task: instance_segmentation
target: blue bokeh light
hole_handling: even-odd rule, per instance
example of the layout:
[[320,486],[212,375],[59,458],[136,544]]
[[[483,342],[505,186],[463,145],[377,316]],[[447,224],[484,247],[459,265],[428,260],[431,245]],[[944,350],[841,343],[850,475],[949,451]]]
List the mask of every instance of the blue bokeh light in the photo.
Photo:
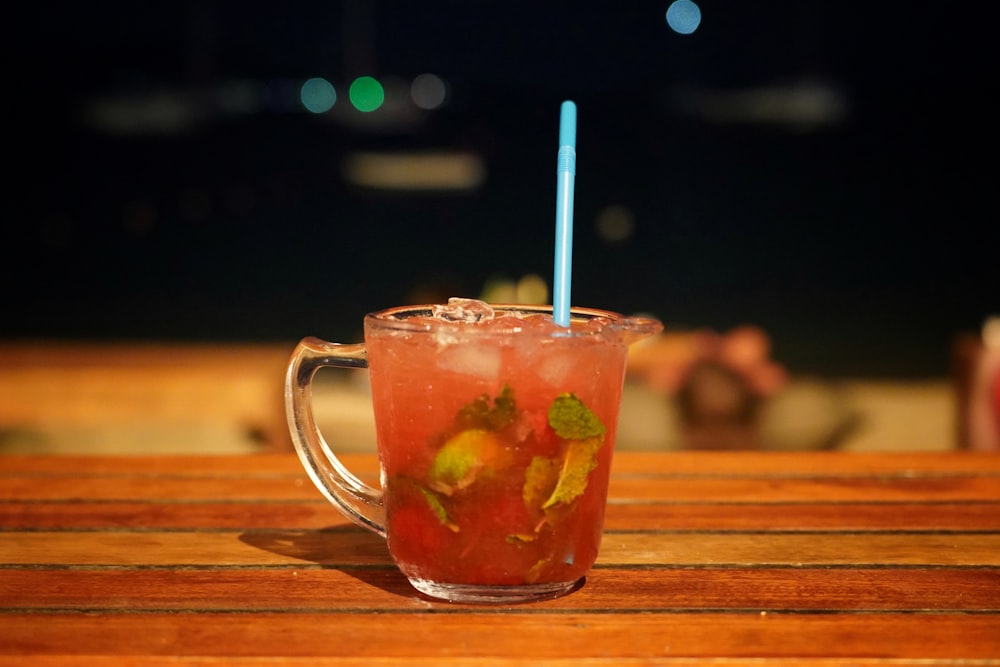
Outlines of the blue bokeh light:
[[319,77],[315,77],[309,79],[303,83],[300,89],[300,100],[303,106],[309,111],[316,114],[324,113],[330,110],[336,102],[337,98],[335,88],[330,82],[323,78]]
[[699,27],[701,20],[701,11],[698,5],[691,0],[675,0],[668,8],[666,14],[666,21],[671,29],[680,34],[691,34]]

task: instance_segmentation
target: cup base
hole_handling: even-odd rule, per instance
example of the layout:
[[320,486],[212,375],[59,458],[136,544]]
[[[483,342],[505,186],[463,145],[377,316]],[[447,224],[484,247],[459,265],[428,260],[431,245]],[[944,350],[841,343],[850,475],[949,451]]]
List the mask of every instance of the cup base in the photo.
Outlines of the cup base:
[[409,579],[410,583],[419,591],[429,596],[451,602],[497,604],[531,602],[554,598],[570,593],[583,583],[582,579],[566,582],[508,586],[494,585],[449,584],[419,579]]

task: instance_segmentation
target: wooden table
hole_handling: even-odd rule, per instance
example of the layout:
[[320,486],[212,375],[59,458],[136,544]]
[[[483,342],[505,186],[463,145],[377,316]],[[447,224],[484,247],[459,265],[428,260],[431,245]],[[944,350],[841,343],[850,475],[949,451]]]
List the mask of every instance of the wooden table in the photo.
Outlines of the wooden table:
[[[699,453],[617,453],[601,557],[582,588],[563,598],[518,606],[487,607],[434,602],[415,593],[390,563],[383,541],[350,524],[321,498],[291,454],[200,457],[91,457],[7,456],[0,463],[0,663],[33,665],[200,664],[417,666],[582,665],[724,664],[897,665],[1000,664],[1000,456],[975,454]],[[377,462],[370,455],[345,456],[349,467],[374,480]]]

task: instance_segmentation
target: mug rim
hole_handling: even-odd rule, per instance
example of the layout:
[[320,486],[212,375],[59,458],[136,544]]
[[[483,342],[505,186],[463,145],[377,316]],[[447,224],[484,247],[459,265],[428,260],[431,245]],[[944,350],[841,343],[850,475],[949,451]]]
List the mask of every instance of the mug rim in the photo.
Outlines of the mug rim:
[[[416,332],[447,332],[461,330],[463,335],[477,335],[476,327],[466,327],[463,322],[452,322],[441,320],[430,320],[435,304],[414,304],[391,307],[367,313],[364,318],[366,328],[372,327],[378,330]],[[570,322],[584,323],[599,319],[607,320],[608,324],[600,328],[561,329],[558,333],[570,337],[599,335],[602,331],[617,335],[625,331],[652,334],[660,330],[662,325],[658,320],[648,317],[638,316],[628,317],[618,312],[590,307],[570,307]],[[497,303],[488,303],[494,310],[506,313],[521,313],[531,315],[552,315],[553,305]],[[502,328],[492,327],[479,330],[486,336],[537,333],[546,337],[554,335],[551,330],[524,329],[520,327]],[[419,321],[412,321],[416,317],[423,318]]]

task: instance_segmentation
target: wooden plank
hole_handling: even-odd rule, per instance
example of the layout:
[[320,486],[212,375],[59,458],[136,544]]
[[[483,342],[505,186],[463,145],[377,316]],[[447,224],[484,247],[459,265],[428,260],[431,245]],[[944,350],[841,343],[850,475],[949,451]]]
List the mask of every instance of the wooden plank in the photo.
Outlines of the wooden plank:
[[[613,475],[645,475],[655,469],[657,476],[732,477],[761,476],[796,476],[825,477],[901,475],[1000,475],[1000,458],[993,454],[966,452],[888,452],[843,454],[835,452],[642,452],[617,451],[614,456]],[[299,474],[303,468],[294,454],[255,453],[247,455],[177,456],[52,456],[6,455],[0,463],[0,474],[102,474],[111,473],[207,475],[233,476],[251,474]],[[378,475],[378,463],[374,454],[346,453],[340,457],[347,467],[358,474]]]
[[[37,476],[50,475],[99,476],[114,475],[220,477],[302,475],[302,465],[295,454],[260,453],[244,455],[180,455],[146,456],[139,454],[131,456],[69,455],[52,456],[4,455],[0,460],[0,476]],[[344,463],[361,473],[378,474],[378,461],[373,455],[348,454],[343,456]]]
[[[749,657],[741,658],[704,656],[695,658],[666,656],[646,657],[579,658],[481,657],[461,657],[458,663],[465,667],[524,667],[527,663],[534,667],[761,667],[765,665],[800,665],[805,667],[955,667],[959,665],[985,667],[1000,665],[1000,659],[968,661],[949,658],[917,658],[911,659],[877,658],[785,658],[765,659]],[[365,656],[361,657],[325,656],[292,657],[280,656],[244,656],[239,658],[211,656],[125,656],[91,655],[82,656],[50,655],[43,656],[33,655],[30,663],[32,667],[106,667],[110,664],[128,667],[182,667],[188,665],[203,667],[230,667],[244,665],[258,667],[399,667],[401,660],[395,657]],[[445,664],[440,657],[407,657],[403,663],[408,667],[441,667]],[[21,657],[0,655],[0,667],[10,665],[20,667],[26,663]]]
[[989,502],[824,502],[820,503],[802,502],[779,503],[759,502],[726,503],[702,502],[685,503],[681,502],[650,503],[623,501],[613,498],[606,509],[605,530],[843,530],[858,531],[911,530],[1000,531],[1000,500]]
[[[612,499],[606,510],[605,530],[849,530],[856,531],[905,530],[1000,531],[1000,502],[901,502],[859,503],[855,502],[799,503],[628,502]],[[249,501],[217,502],[72,501],[0,502],[0,529],[64,529],[138,528],[147,529],[322,529],[351,525],[348,519],[322,497],[311,500],[264,502]]]
[[[599,566],[747,566],[812,566],[1000,566],[1000,533],[857,532],[651,532],[605,532],[598,561]],[[23,566],[36,565],[198,567],[320,564],[326,566],[383,566],[391,563],[383,540],[359,528],[347,527],[324,531],[269,530],[251,531],[112,531],[6,532],[0,544],[0,564]]]
[[935,565],[1000,566],[1000,534],[904,533],[780,533],[679,532],[620,533],[604,533],[598,565],[660,565],[665,564],[742,566],[747,567],[774,566],[920,566]]
[[[35,655],[98,654],[110,656],[349,656],[377,660],[480,658],[601,659],[597,664],[618,665],[620,658],[694,657],[877,658],[946,658],[970,660],[995,659],[1000,653],[1000,616],[993,614],[704,613],[543,613],[511,609],[471,612],[463,609],[451,613],[399,612],[390,618],[365,614],[197,613],[6,613],[0,655]],[[406,632],[388,632],[387,627],[406,628]]]
[[[570,595],[531,605],[537,611],[753,611],[784,612],[792,611],[975,612],[1000,613],[1000,569],[756,568],[751,571],[733,568],[598,568],[589,575],[585,584]],[[6,611],[46,610],[99,612],[120,611],[273,611],[318,612],[453,609],[457,606],[429,600],[416,592],[395,568],[213,569],[125,569],[73,571],[71,586],[63,569],[0,569],[0,607]]]
[[319,529],[354,525],[330,503],[321,497],[313,500],[262,503],[254,501],[214,502],[173,502],[117,501],[100,502],[80,501],[0,502],[0,529],[104,529],[111,528],[212,529],[216,528],[239,529]]
[[835,451],[784,452],[762,451],[691,451],[645,452],[615,451],[613,469],[616,474],[647,474],[651,471],[681,476],[712,476],[717,475],[738,476],[831,476],[835,477],[866,476],[889,474],[971,474],[994,475],[1000,473],[1000,457],[988,453],[958,452],[853,452],[848,455]]
[[69,499],[92,500],[164,500],[183,499],[188,501],[203,500],[265,501],[282,500],[307,500],[321,497],[319,492],[304,474],[302,476],[220,477],[114,475],[110,476],[50,476],[43,479],[18,477],[5,480],[0,490],[0,499],[37,500]]
[[[831,478],[666,478],[650,476],[617,476],[612,478],[608,495],[612,501],[665,502],[818,502],[913,502],[931,498],[937,501],[963,501],[1000,500],[1000,476],[945,475],[917,477],[905,476],[843,479]],[[216,476],[205,477],[180,476],[98,475],[85,476],[9,477],[0,486],[0,500],[38,501],[68,499],[81,500],[129,500],[244,501],[311,500],[322,496],[304,474],[248,477]],[[367,477],[363,481],[376,486],[377,478]]]
[[116,367],[133,368],[137,366],[172,368],[182,365],[230,368],[276,360],[287,364],[296,343],[258,343],[242,342],[220,343],[194,342],[187,343],[163,342],[109,342],[63,341],[59,340],[22,342],[5,340],[0,342],[0,358],[6,368],[46,368],[55,371],[66,368],[93,367]]
[[993,477],[948,475],[939,477],[919,476],[836,478],[819,477],[677,478],[619,476],[612,478],[609,490],[609,498],[617,502],[636,500],[640,502],[725,502],[734,503],[767,501],[777,503],[802,502],[902,502],[932,499],[939,501],[1000,500],[1000,477]]

